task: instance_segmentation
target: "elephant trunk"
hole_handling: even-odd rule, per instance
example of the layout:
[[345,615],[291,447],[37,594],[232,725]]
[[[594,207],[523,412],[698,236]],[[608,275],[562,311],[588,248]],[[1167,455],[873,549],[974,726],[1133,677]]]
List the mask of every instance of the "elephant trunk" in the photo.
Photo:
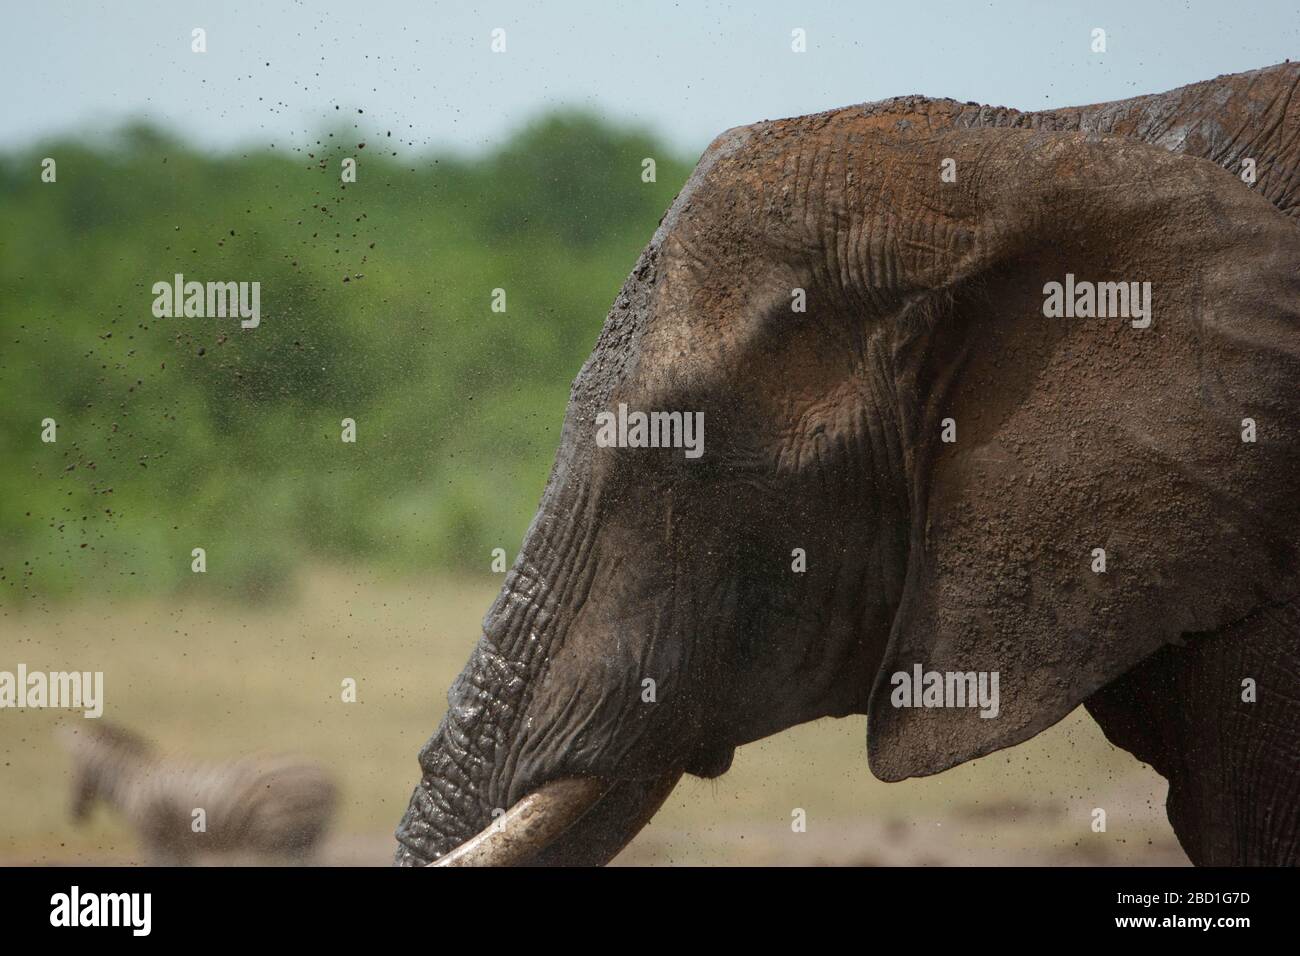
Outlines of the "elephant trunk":
[[583,537],[576,530],[583,525],[580,506],[561,476],[555,474],[524,542],[519,558],[485,617],[481,636],[464,668],[447,693],[447,710],[441,724],[418,754],[422,773],[397,832],[396,864],[418,866],[437,860],[489,827],[529,792],[513,789],[544,784],[547,780],[520,780],[519,759],[527,729],[526,708],[556,650],[562,645],[568,617],[564,595],[573,578],[574,550]]
[[418,755],[423,774],[411,797],[408,809],[397,831],[398,845],[395,860],[399,865],[416,866],[435,860],[472,837],[491,822],[492,801],[488,794],[496,749],[496,736],[488,710],[494,707],[489,693],[473,670],[491,657],[480,641],[468,668],[461,674],[448,695],[449,709],[440,726]]
[[681,773],[664,763],[626,767],[603,763],[598,738],[588,727],[602,702],[617,709],[628,706],[626,694],[594,691],[606,685],[596,681],[584,685],[598,694],[591,706],[579,706],[569,697],[557,697],[555,687],[575,688],[584,674],[555,674],[557,659],[586,660],[568,645],[582,637],[574,624],[592,587],[590,577],[600,565],[589,530],[595,522],[581,481],[566,481],[570,460],[562,453],[549,490],[526,537],[520,557],[484,621],[483,633],[464,669],[448,692],[446,716],[419,756],[422,773],[397,832],[396,864],[416,867],[446,858],[456,864],[603,864],[613,857],[641,828],[667,796]]
[[[449,712],[419,757],[423,772],[397,833],[396,863],[403,866],[440,865],[602,865],[614,857],[642,828],[667,797],[682,773],[678,769],[647,778],[611,780],[590,776],[556,776],[521,784],[516,768],[521,732],[513,720],[521,709],[527,680],[484,638],[449,693]],[[522,786],[526,792],[511,802],[508,796]]]
[[466,666],[448,691],[446,716],[418,756],[422,774],[398,831],[397,864],[418,866],[440,858],[484,831],[545,780],[520,781],[519,757],[528,728],[524,712],[550,658],[564,638],[558,611],[565,573],[550,568],[554,561],[543,562],[556,581],[552,587],[541,584],[547,574],[529,554],[553,553],[554,548],[544,547],[545,529],[535,526],[523,555],[485,618],[483,632]]

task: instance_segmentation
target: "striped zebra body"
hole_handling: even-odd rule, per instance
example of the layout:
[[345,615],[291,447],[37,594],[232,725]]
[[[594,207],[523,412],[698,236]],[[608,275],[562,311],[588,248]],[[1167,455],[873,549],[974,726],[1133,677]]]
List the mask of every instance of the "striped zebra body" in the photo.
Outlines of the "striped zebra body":
[[[97,727],[77,730],[70,746],[74,759],[74,816],[85,816],[95,801],[102,801],[119,813],[138,834],[150,855],[160,862],[186,863],[196,854],[210,852],[240,852],[302,860],[311,854],[327,827],[337,803],[337,789],[329,774],[316,764],[295,756],[250,756],[227,762],[199,762],[158,757],[142,739],[96,720]],[[196,833],[197,810],[202,810],[203,828]]]

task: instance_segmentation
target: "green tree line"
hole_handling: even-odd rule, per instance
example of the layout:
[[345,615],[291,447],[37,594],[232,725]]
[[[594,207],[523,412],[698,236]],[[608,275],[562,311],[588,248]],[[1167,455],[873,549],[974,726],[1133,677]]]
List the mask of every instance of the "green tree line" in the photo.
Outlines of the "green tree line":
[[[300,562],[363,561],[392,570],[485,569],[496,546],[513,556],[539,497],[556,446],[568,390],[615,295],[691,166],[642,131],[619,128],[586,113],[562,112],[542,117],[480,157],[405,154],[388,131],[335,130],[307,149],[210,154],[152,127],[134,124],[90,145],[71,135],[0,159],[0,602],[21,602],[105,593],[156,593],[196,586],[246,600],[276,594]],[[155,318],[153,285],[179,273],[191,281],[260,281],[261,325],[244,331],[236,318]],[[207,574],[191,573],[191,551],[206,549]],[[348,156],[357,160],[356,182],[344,182],[339,172]],[[356,444],[340,441],[344,418],[356,420]],[[645,157],[656,159],[656,182],[642,181]],[[54,182],[42,181],[42,160],[54,159]],[[491,310],[496,288],[505,289],[505,312]],[[47,419],[53,419],[55,442],[41,441]]]

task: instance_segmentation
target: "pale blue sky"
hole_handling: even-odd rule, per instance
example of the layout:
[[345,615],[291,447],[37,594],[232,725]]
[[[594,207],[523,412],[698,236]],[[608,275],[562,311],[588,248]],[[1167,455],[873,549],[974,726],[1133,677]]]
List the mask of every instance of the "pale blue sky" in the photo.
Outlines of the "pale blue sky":
[[[147,117],[211,148],[299,144],[344,116],[416,146],[474,150],[491,145],[547,106],[586,105],[611,118],[648,126],[683,151],[695,154],[719,131],[738,124],[915,92],[1024,108],[1080,104],[1163,90],[1197,80],[1300,58],[1300,4],[1295,0],[1252,0],[1239,4],[1191,0],[1051,0],[868,2],[812,0],[706,2],[535,0],[477,3],[422,0],[110,0],[44,0],[10,5],[0,24],[0,77],[4,85],[0,150],[12,150],[50,133],[100,131],[128,117]],[[809,52],[792,54],[789,35],[796,26],[807,30]],[[190,52],[191,28],[207,29],[208,53]],[[1107,30],[1108,52],[1089,51],[1093,27]],[[507,53],[489,51],[494,27],[506,29]]]

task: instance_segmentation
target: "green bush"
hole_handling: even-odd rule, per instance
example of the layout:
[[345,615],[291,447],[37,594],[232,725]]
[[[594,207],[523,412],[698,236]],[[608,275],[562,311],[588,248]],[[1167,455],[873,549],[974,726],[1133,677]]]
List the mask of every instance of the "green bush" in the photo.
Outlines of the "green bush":
[[[252,599],[281,591],[299,561],[361,560],[399,570],[485,569],[495,546],[514,556],[549,469],[570,384],[627,272],[690,169],[641,132],[619,129],[587,114],[545,116],[482,158],[394,156],[387,136],[359,148],[357,133],[322,135],[319,147],[286,157],[283,150],[212,156],[142,125],[89,145],[71,136],[0,161],[0,601],[199,588]],[[194,280],[261,282],[261,325],[242,331],[237,319],[152,317],[153,284],[177,273]],[[189,569],[193,547],[208,550],[208,576],[199,580]],[[358,159],[357,183],[339,181],[344,156]],[[658,183],[641,182],[641,160],[656,158]],[[357,444],[339,441],[343,418],[357,421]],[[492,288],[506,289],[508,311],[490,311]],[[41,159],[57,161],[57,182],[41,182]],[[41,442],[41,422],[57,421],[57,443]]]

